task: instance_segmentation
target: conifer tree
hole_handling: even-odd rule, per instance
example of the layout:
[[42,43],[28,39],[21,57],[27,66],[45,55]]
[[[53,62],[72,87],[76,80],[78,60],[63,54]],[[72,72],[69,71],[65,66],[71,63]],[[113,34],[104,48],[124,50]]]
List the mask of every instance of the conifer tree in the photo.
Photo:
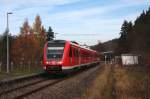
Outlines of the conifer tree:
[[54,38],[54,33],[51,27],[50,26],[47,32],[46,37],[47,41],[53,40]]
[[129,46],[130,46],[128,42],[128,37],[129,33],[132,29],[132,23],[125,20],[123,24],[122,25],[121,29],[120,36],[118,43],[118,49],[117,47],[118,54],[124,53],[128,53],[129,51]]

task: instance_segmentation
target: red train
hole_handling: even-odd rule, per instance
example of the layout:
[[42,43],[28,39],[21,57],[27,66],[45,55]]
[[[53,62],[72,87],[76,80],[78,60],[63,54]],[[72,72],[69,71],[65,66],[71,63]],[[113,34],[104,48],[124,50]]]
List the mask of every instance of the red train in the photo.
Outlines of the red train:
[[86,48],[82,47],[78,44],[74,42],[62,40],[52,40],[54,41],[50,41],[46,42],[45,46],[44,47],[43,63],[44,67],[42,68],[48,72],[68,72],[76,70],[87,67],[87,66],[91,66],[93,64],[98,64],[99,62],[99,53],[93,50]]

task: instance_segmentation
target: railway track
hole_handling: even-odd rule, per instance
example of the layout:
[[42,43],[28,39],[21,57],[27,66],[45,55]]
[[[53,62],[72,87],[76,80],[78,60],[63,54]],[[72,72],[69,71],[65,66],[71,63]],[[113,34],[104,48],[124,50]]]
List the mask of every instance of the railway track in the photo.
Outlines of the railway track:
[[44,89],[38,91],[34,93],[24,97],[22,98],[26,99],[73,99],[82,95],[86,90],[89,86],[91,86],[92,83],[96,76],[98,72],[102,72],[100,71],[101,67],[100,66],[96,66],[96,67],[89,69],[87,71],[77,74],[66,80],[60,82]]
[[24,97],[36,92],[45,88],[49,86],[51,86],[57,83],[63,81],[61,80],[65,80],[62,78],[60,79],[55,79],[57,80],[52,79],[54,80],[50,79],[48,81],[48,79],[44,81],[45,80],[34,83],[23,86],[10,90],[6,91],[2,93],[1,92],[0,98],[7,99],[22,99]]
[[32,90],[22,94],[15,97],[15,99],[21,99],[29,95],[31,95],[31,94],[41,90],[47,87],[52,86],[66,79],[60,79],[49,83],[43,84],[45,85],[40,84],[40,87],[38,87]]
[[[54,85],[60,82],[70,78],[71,77],[72,77],[82,72],[82,71],[79,72],[75,74],[64,77],[56,78],[58,79],[54,78],[56,79],[50,78],[44,78],[36,81],[25,84],[21,86],[17,86],[6,90],[1,91],[0,94],[0,99],[2,98],[3,99],[23,99],[23,98],[33,94],[34,93],[35,93],[46,88]],[[87,69],[85,70],[83,72],[89,70]]]
[[36,80],[38,81],[28,83],[21,86],[17,86],[13,88],[7,89],[4,90],[0,92],[0,96],[4,94],[10,93],[10,92],[24,88],[29,86],[43,82],[49,79],[42,79],[40,80]]
[[28,93],[32,93],[47,87],[48,86],[52,85],[57,82],[62,80],[63,79],[62,76],[47,76],[46,74],[42,75],[44,74],[38,74],[40,75],[35,75],[27,77],[23,77],[19,79],[20,78],[10,80],[2,81],[1,80],[0,87],[0,99],[2,98],[3,99],[19,99],[24,96],[30,94]]
[[59,77],[57,77],[51,76],[53,77],[44,78],[40,80],[36,80],[38,81],[28,83],[21,86],[17,86],[6,90],[4,88],[4,90],[0,92],[0,99],[2,98],[3,99],[22,99],[24,97],[36,92],[41,90],[47,87],[51,86],[60,82],[71,77],[72,76],[68,76],[64,78],[64,76],[62,77],[63,76]]

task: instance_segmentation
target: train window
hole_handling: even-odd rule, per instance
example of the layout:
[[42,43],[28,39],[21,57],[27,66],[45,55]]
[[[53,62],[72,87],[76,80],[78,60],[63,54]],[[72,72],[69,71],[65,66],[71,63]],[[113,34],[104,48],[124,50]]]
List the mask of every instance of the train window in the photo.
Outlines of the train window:
[[78,57],[81,57],[80,48],[78,51]]
[[75,57],[76,57],[76,50],[75,48],[73,52]]
[[73,50],[74,53],[75,58],[76,56],[76,49],[74,49],[74,52]]
[[72,48],[70,46],[69,56],[72,57]]
[[58,59],[62,58],[64,50],[65,42],[60,42],[56,41],[58,42],[54,41],[49,41],[47,45],[47,59]]
[[84,57],[84,53],[82,51],[81,56],[82,57]]
[[50,47],[64,47],[65,45],[65,43],[48,43],[47,46]]
[[73,47],[72,52],[73,50],[73,56],[75,56],[75,49]]
[[78,50],[76,48],[74,51],[75,57],[78,57]]
[[79,50],[77,48],[76,54],[77,52],[77,57],[79,57]]
[[52,53],[59,54],[63,54],[63,48],[61,49],[47,49],[47,53],[49,54]]
[[63,55],[64,54],[47,54],[47,58],[50,59],[61,59]]

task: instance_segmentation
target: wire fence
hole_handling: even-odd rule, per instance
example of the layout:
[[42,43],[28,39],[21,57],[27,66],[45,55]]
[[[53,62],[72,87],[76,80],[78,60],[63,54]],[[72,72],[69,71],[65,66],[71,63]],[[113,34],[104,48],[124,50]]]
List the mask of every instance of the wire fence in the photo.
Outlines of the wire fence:
[[[33,72],[37,71],[42,70],[42,61],[37,61],[33,62],[27,61],[29,62],[20,62],[22,61],[18,62],[16,65],[14,62],[10,62],[9,67],[9,71],[12,72],[32,72],[33,70]],[[0,62],[0,72],[6,72],[7,70],[7,66],[5,65],[1,65],[4,63]]]

